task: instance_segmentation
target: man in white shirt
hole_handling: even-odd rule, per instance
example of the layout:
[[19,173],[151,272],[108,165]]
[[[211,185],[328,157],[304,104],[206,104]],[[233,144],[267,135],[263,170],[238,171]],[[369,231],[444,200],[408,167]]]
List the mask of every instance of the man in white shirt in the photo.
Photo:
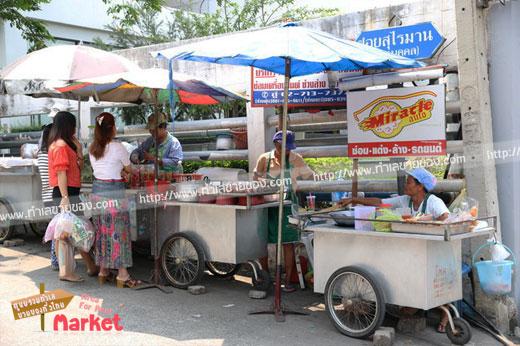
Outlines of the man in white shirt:
[[405,195],[385,199],[373,198],[352,198],[342,199],[340,205],[357,204],[376,206],[383,204],[390,204],[394,208],[410,208],[414,217],[419,213],[428,215],[432,215],[433,220],[442,221],[449,217],[449,210],[441,199],[429,193],[435,188],[437,180],[430,172],[423,168],[416,168],[411,171],[407,171],[407,178],[404,190]]

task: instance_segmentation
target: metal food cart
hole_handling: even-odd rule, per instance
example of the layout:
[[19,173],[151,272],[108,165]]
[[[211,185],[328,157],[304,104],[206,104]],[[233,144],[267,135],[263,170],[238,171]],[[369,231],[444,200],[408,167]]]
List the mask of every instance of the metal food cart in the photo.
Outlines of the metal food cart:
[[[243,197],[247,202],[242,205],[224,205],[193,202],[165,201],[160,203],[158,209],[158,242],[160,250],[160,261],[165,277],[174,287],[183,288],[196,284],[201,278],[206,268],[217,277],[226,277],[234,275],[239,268],[239,264],[247,264],[251,266],[253,274],[253,286],[259,290],[268,290],[270,282],[269,274],[261,266],[257,259],[267,255],[267,208],[277,206],[279,202],[270,202],[254,205],[253,201],[254,197],[273,193],[272,191],[251,193],[230,193],[222,194],[228,197]],[[153,234],[150,234],[151,241],[153,244]]]
[[385,303],[427,310],[439,307],[448,313],[449,319],[447,330],[448,337],[455,344],[464,344],[472,337],[468,323],[462,319],[452,302],[462,300],[461,251],[461,243],[463,239],[488,235],[495,231],[496,218],[489,218],[492,224],[485,224],[471,232],[451,234],[447,231],[439,235],[429,235],[421,234],[420,225],[415,233],[406,233],[363,231],[337,226],[331,222],[323,224],[313,224],[305,223],[301,228],[314,234],[314,291],[325,295],[326,310],[335,327],[342,333],[349,336],[361,338],[372,334],[382,323],[385,313]]
[[[38,218],[42,216],[37,211],[41,205],[41,182],[37,166],[35,160],[31,159],[11,158],[0,158],[0,215],[6,220],[0,220],[0,242],[9,239],[14,233],[16,225],[26,225],[28,222],[34,232],[41,235],[42,231],[37,224]],[[3,217],[9,215],[9,217]]]

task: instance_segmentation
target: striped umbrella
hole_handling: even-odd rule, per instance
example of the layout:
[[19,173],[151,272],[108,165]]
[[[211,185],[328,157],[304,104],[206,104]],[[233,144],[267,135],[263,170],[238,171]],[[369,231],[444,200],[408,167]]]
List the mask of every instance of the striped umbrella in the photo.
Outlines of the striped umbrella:
[[[169,81],[167,69],[151,68],[110,75],[94,78],[84,79],[66,86],[54,88],[59,95],[51,94],[41,94],[37,96],[56,97],[74,99],[78,98],[87,99],[91,96],[98,101],[112,102],[145,103],[169,103],[169,94],[168,87]],[[213,105],[237,99],[245,99],[242,96],[226,89],[206,82],[191,76],[175,72],[175,80],[174,101],[194,105]]]

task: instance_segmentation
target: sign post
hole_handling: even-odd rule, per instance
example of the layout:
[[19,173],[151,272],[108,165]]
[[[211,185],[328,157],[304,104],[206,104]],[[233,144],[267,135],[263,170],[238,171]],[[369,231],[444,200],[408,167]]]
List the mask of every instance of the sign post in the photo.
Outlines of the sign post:
[[11,302],[12,309],[15,321],[16,320],[40,315],[41,329],[44,332],[44,314],[62,310],[66,308],[74,296],[73,294],[64,290],[60,289],[44,292],[44,283],[40,283],[40,294],[12,301]]

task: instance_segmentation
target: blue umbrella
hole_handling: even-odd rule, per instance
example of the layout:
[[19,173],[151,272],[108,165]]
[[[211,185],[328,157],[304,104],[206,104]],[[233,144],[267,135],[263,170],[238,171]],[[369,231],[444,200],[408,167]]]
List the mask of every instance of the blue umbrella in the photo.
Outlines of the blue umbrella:
[[[282,26],[277,26],[255,31],[245,32],[223,36],[163,50],[151,53],[154,57],[169,59],[170,79],[172,75],[172,60],[178,59],[192,61],[234,65],[251,66],[285,75],[282,129],[281,177],[280,196],[284,196],[284,182],[289,81],[291,77],[299,76],[326,71],[357,70],[362,69],[388,69],[422,67],[423,63],[410,59],[391,54],[386,52],[357,42],[341,39],[327,33],[300,26],[295,23],[289,23]],[[281,275],[281,235],[283,211],[283,198],[280,198],[278,227],[277,255],[276,266],[276,284],[274,310],[277,321],[284,321],[281,305],[280,279]]]

